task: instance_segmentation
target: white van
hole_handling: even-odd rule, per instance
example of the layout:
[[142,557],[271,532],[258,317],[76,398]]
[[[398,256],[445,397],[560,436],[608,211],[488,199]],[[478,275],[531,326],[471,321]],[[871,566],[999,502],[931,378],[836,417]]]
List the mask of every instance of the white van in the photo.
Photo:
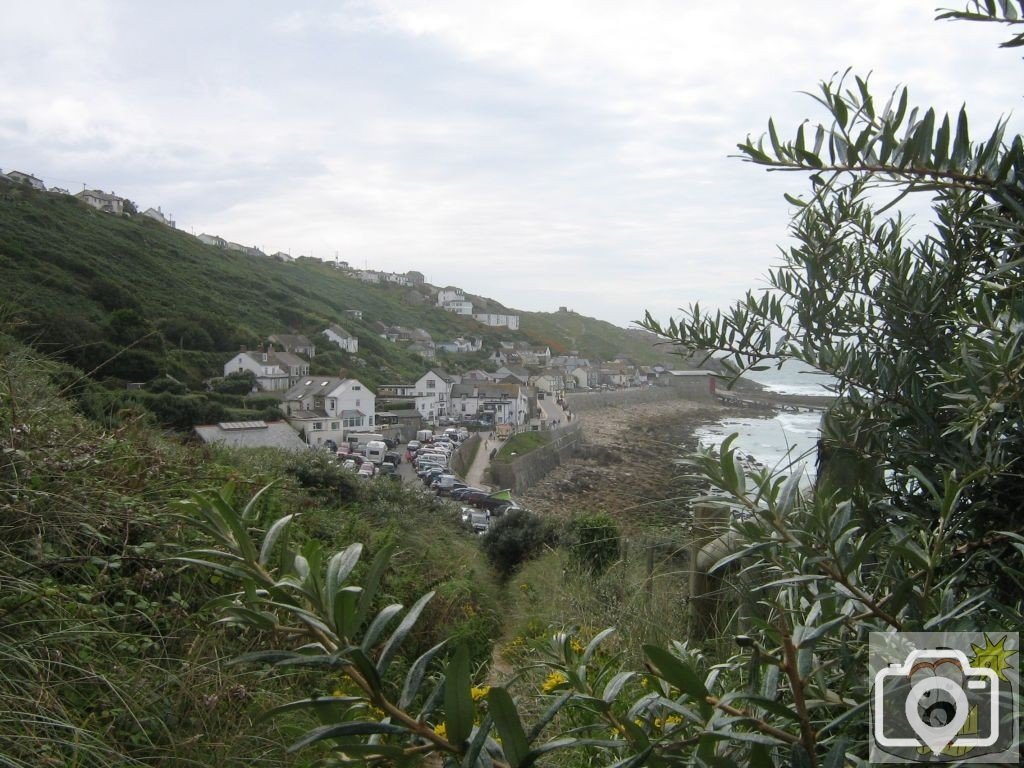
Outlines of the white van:
[[388,449],[386,444],[382,441],[373,440],[366,444],[366,456],[369,461],[379,466],[384,460],[384,456]]

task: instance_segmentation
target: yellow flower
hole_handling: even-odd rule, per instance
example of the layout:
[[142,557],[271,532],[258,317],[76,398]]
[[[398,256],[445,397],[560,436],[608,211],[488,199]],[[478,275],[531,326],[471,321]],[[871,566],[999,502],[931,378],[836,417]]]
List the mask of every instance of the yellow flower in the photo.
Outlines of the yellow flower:
[[572,638],[570,642],[570,646],[572,650],[576,653],[581,653],[585,650],[585,646],[581,642],[575,638]]
[[478,702],[487,697],[490,690],[490,686],[475,686],[471,688],[471,697],[474,702]]
[[442,738],[447,738],[446,724],[442,722],[435,726],[433,729],[435,733]]
[[550,693],[560,688],[569,682],[565,674],[559,671],[553,671],[546,678],[541,687],[544,694]]

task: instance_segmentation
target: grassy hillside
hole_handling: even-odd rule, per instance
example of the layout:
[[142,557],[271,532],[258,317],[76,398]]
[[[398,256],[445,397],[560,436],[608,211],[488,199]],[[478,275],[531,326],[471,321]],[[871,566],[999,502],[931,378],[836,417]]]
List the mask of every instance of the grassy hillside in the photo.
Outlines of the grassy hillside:
[[[575,313],[525,313],[521,333],[484,327],[475,321],[437,309],[431,289],[365,284],[309,258],[289,264],[218,249],[142,216],[122,217],[97,212],[73,198],[7,185],[0,190],[0,298],[19,337],[113,384],[147,380],[166,372],[199,390],[203,379],[220,374],[226,357],[242,345],[255,346],[275,332],[314,334],[336,321],[358,337],[361,351],[354,357],[338,351],[313,361],[313,373],[355,375],[371,386],[416,378],[427,367],[423,359],[379,337],[370,327],[374,322],[424,328],[438,340],[464,335],[483,337],[485,350],[495,349],[500,339],[548,344],[559,353],[575,348],[587,357],[606,358],[625,353],[643,362],[657,358],[648,338]],[[442,362],[455,368],[480,364],[482,357],[451,356]],[[363,321],[355,321],[341,314],[346,309],[362,309]],[[481,306],[500,311],[502,304],[485,298]]]

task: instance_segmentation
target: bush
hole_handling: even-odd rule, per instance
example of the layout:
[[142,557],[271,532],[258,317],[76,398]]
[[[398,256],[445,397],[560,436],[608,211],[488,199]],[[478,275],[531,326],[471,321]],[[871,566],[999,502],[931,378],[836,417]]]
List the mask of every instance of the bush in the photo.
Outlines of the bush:
[[353,501],[359,497],[359,480],[353,473],[343,469],[327,452],[311,450],[303,454],[287,469],[288,473],[294,476],[302,487],[323,492],[337,493],[341,502]]
[[521,564],[539,555],[542,551],[545,545],[553,545],[555,541],[554,531],[541,517],[527,510],[513,510],[492,522],[489,532],[482,538],[482,545],[489,562],[503,578],[507,578],[515,572]]
[[255,375],[250,371],[243,371],[241,372],[234,372],[224,377],[219,377],[211,380],[211,386],[213,391],[221,394],[244,395],[252,391],[255,385]]
[[614,520],[606,514],[599,513],[591,515],[578,516],[569,522],[566,541],[572,561],[579,567],[597,575],[604,573],[620,557],[620,532]]

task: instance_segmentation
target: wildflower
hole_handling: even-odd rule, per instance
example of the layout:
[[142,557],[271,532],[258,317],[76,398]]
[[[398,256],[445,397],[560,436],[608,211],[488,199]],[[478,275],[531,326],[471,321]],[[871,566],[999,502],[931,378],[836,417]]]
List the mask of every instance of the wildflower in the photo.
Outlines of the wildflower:
[[435,733],[442,738],[446,739],[447,737],[446,724],[442,722],[435,726],[433,729]]
[[584,653],[585,647],[577,638],[572,638],[570,642],[570,647],[575,653],[579,654]]
[[478,702],[486,698],[490,690],[490,686],[475,686],[471,688],[471,697],[474,702]]
[[568,683],[568,679],[565,674],[559,671],[554,671],[550,673],[542,684],[541,688],[543,693],[551,693]]

